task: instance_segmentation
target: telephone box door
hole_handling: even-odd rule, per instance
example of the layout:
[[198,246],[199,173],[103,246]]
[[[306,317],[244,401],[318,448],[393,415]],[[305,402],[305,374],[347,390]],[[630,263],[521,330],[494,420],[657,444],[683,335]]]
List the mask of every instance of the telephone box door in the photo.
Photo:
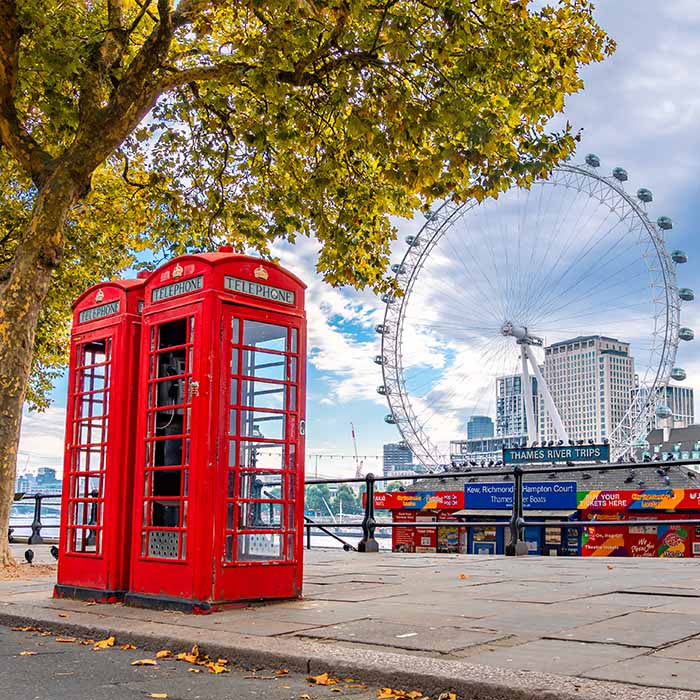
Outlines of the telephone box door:
[[144,321],[142,354],[143,360],[138,440],[141,452],[136,482],[137,504],[134,539],[135,559],[130,595],[153,590],[153,582],[157,581],[161,596],[192,597],[194,544],[191,534],[196,513],[196,489],[201,487],[198,479],[191,479],[191,469],[207,439],[205,430],[197,430],[200,404],[201,362],[201,305],[163,313]]
[[[304,357],[302,319],[281,314],[254,312],[248,308],[225,305],[222,313],[224,349],[221,360],[222,402],[220,419],[223,423],[220,474],[226,495],[219,514],[224,526],[215,528],[220,540],[216,546],[222,554],[222,569],[215,584],[214,599],[219,601],[293,596],[301,593],[301,575],[303,506],[304,366],[299,357]],[[255,565],[266,567],[267,574],[259,575]]]

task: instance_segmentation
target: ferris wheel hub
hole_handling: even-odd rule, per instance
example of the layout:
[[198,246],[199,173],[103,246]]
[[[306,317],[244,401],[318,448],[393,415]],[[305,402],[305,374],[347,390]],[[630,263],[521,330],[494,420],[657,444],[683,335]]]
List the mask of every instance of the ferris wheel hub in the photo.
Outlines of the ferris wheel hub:
[[526,326],[515,324],[510,321],[506,321],[501,328],[501,334],[506,337],[515,337],[517,344],[523,344],[541,346],[543,345],[543,339],[539,337],[530,334]]

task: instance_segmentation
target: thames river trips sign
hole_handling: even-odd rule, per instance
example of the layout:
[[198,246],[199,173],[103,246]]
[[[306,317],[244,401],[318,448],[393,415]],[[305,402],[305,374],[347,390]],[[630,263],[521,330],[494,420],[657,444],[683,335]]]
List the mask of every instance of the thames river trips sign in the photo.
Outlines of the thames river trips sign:
[[527,464],[561,462],[582,462],[609,461],[609,445],[595,445],[558,446],[546,447],[512,448],[503,448],[503,460],[505,464]]

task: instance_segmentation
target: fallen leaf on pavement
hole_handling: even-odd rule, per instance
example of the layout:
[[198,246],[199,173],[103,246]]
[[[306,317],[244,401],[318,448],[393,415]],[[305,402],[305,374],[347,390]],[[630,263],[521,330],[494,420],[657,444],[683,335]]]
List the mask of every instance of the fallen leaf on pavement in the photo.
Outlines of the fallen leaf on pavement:
[[469,578],[469,576],[465,574],[462,573],[458,575],[461,580],[465,580]]
[[203,669],[199,668],[190,668],[189,667],[188,672],[197,673],[202,673],[203,671]]
[[68,618],[68,614],[64,613],[58,613],[58,617],[64,618]]
[[168,694],[166,693],[150,693],[148,697],[152,698],[163,699],[168,698]]
[[289,670],[287,669],[279,669],[275,671],[276,674],[282,676],[280,675],[285,675],[289,673]]
[[54,639],[56,640],[55,641],[59,643],[72,643],[76,641],[76,637],[58,637]]
[[110,637],[96,642],[93,647],[94,650],[107,649],[105,648],[113,647],[115,643],[115,636],[110,636]]
[[312,697],[308,694],[301,694],[300,696],[300,700],[310,700],[310,697]]
[[345,688],[366,689],[367,685],[355,683],[350,683],[352,684],[347,684],[346,683]]
[[608,570],[612,570],[615,568],[611,565],[609,565],[607,566]]
[[132,666],[157,666],[157,664],[155,660],[151,659],[139,659],[132,662],[131,663]]
[[317,676],[313,676],[307,677],[307,681],[308,681],[317,685],[334,685],[338,683],[338,679],[330,677],[328,673],[324,673]]
[[168,658],[172,657],[172,652],[169,650],[159,650],[161,651],[157,651],[155,655],[157,659],[164,658]]
[[206,665],[210,673],[218,674],[223,673],[228,673],[229,669],[224,666],[225,665],[217,664],[212,662],[207,664]]
[[125,650],[133,650],[137,648],[136,645],[130,643],[126,643],[119,646],[120,649]]
[[457,700],[457,696],[456,693],[450,692],[444,692],[439,695],[437,700]]
[[21,651],[19,655],[22,656],[32,656],[37,655],[37,652],[33,651]]
[[423,697],[423,693],[417,690],[411,691],[401,690],[389,688],[383,688],[377,690],[377,696],[378,700],[417,700]]

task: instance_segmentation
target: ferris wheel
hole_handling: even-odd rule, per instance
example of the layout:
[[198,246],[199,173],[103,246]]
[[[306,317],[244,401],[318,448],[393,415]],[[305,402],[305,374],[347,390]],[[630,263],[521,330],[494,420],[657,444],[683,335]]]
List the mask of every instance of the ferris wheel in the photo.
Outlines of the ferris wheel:
[[[693,331],[680,325],[681,303],[694,300],[693,290],[676,286],[676,268],[688,260],[684,251],[666,249],[673,226],[671,218],[662,215],[652,221],[647,210],[654,197],[649,189],[626,192],[627,170],[615,167],[610,177],[600,174],[600,158],[590,153],[581,166],[565,163],[527,189],[513,188],[494,200],[443,203],[414,235],[406,236],[407,249],[400,263],[391,266],[402,295],[383,295],[384,321],[374,329],[381,335],[381,351],[374,361],[381,366],[383,382],[376,390],[386,396],[390,410],[385,422],[396,425],[416,460],[432,471],[450,462],[449,441],[466,437],[466,423],[471,416],[490,416],[494,419],[496,437],[523,438],[522,443],[573,444],[583,441],[610,441],[612,458],[623,456],[644,442],[654,422],[672,415],[664,394],[670,381],[684,381],[687,373],[675,365],[679,342],[694,339]],[[519,391],[500,391],[515,382]]]

